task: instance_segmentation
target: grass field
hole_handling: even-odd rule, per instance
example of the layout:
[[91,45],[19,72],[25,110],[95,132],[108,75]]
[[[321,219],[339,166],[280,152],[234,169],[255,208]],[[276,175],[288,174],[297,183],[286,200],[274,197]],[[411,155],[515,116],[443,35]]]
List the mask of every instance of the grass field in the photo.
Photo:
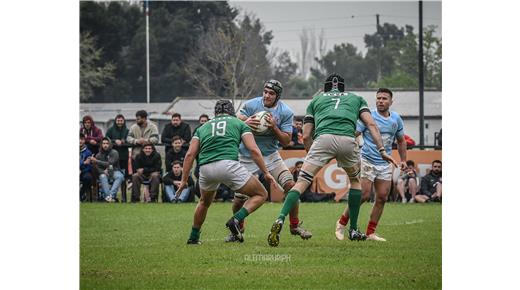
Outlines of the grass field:
[[[345,204],[323,203],[301,203],[300,215],[305,227],[313,232],[313,238],[306,241],[289,234],[287,227],[282,230],[280,245],[276,248],[269,247],[266,240],[269,229],[281,208],[281,204],[266,204],[246,219],[245,243],[226,244],[222,241],[228,232],[224,225],[231,214],[231,203],[214,203],[210,209],[201,234],[202,246],[185,245],[190,231],[195,204],[123,204],[83,203],[80,210],[80,285],[82,289],[232,289],[240,288],[301,289],[382,289],[437,289],[441,288],[441,204],[387,204],[377,232],[387,239],[386,243],[368,241],[364,242],[338,241],[334,238],[335,223]],[[360,226],[363,232],[366,228],[371,204],[364,204],[361,209]]]

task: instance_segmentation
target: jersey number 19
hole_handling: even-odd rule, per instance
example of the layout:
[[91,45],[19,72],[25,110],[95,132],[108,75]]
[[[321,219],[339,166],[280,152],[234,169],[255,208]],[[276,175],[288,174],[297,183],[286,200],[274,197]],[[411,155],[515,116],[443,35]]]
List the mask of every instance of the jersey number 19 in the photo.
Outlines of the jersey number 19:
[[227,122],[225,121],[221,121],[216,123],[211,123],[212,127],[212,136],[216,136],[214,135],[220,136],[224,136],[225,134],[226,126]]

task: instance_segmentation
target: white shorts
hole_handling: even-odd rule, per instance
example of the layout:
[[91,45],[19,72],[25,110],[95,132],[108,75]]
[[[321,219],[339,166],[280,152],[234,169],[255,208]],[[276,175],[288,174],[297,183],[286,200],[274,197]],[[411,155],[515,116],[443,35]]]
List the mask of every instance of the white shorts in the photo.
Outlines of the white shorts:
[[374,182],[375,179],[390,181],[392,180],[393,172],[393,167],[389,162],[385,165],[375,165],[371,163],[367,160],[361,157],[361,178],[364,178]]
[[231,160],[221,160],[202,165],[200,168],[199,181],[200,188],[205,191],[216,191],[222,182],[223,183],[233,190],[235,191],[243,187],[252,176],[248,170],[237,161]]
[[324,134],[317,137],[314,141],[304,161],[317,166],[323,167],[333,159],[337,160],[338,167],[349,168],[353,167],[355,165],[359,164],[359,146],[354,137]]
[[[277,181],[280,186],[284,187],[287,182],[293,181],[293,177],[283,160],[278,151],[277,151],[267,156],[263,156],[263,159],[269,172]],[[244,166],[250,173],[257,175],[261,173],[260,169],[258,167],[254,161],[250,157],[246,157],[242,155],[239,155],[240,164]]]

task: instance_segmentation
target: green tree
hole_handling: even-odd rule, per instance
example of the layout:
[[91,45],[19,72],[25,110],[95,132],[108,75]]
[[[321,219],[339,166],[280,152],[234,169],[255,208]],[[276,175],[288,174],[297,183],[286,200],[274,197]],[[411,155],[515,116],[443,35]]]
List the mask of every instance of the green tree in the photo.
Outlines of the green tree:
[[102,49],[96,48],[95,39],[88,33],[81,33],[80,58],[80,101],[86,101],[92,98],[95,88],[101,88],[105,86],[107,81],[113,79],[113,73],[115,66],[111,63],[101,63]]

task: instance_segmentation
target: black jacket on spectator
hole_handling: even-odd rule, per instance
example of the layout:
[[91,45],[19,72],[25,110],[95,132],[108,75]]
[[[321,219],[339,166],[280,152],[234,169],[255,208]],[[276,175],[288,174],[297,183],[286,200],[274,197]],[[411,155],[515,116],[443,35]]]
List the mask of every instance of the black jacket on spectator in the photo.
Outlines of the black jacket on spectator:
[[[163,176],[163,181],[165,185],[174,185],[174,181],[181,181],[182,175],[182,171],[181,174],[179,176],[175,176],[171,170],[170,172],[169,172]],[[188,181],[188,186],[193,186],[194,184],[194,182],[191,176],[189,176]],[[177,189],[176,185],[175,188],[176,189]]]
[[185,122],[181,122],[179,126],[175,127],[170,123],[166,124],[162,132],[161,137],[161,143],[165,144],[165,153],[172,149],[171,143],[174,136],[178,136],[186,141],[183,145],[184,148],[188,148],[192,137],[191,132],[190,126]]
[[438,182],[442,183],[442,175],[436,175],[432,173],[434,172],[430,172],[430,173],[424,176],[421,180],[420,193],[424,195],[430,196],[434,194],[436,190],[435,184]]
[[180,152],[175,152],[172,147],[172,149],[166,153],[165,162],[165,167],[167,172],[173,171],[172,170],[173,162],[176,161],[180,161],[182,166],[187,151],[185,148],[181,148]]
[[146,156],[143,150],[136,156],[135,163],[135,170],[139,169],[140,168],[144,168],[143,173],[143,174],[148,175],[153,172],[160,172],[161,170],[161,158],[160,154],[156,151],[155,150],[149,155],[151,156]]

